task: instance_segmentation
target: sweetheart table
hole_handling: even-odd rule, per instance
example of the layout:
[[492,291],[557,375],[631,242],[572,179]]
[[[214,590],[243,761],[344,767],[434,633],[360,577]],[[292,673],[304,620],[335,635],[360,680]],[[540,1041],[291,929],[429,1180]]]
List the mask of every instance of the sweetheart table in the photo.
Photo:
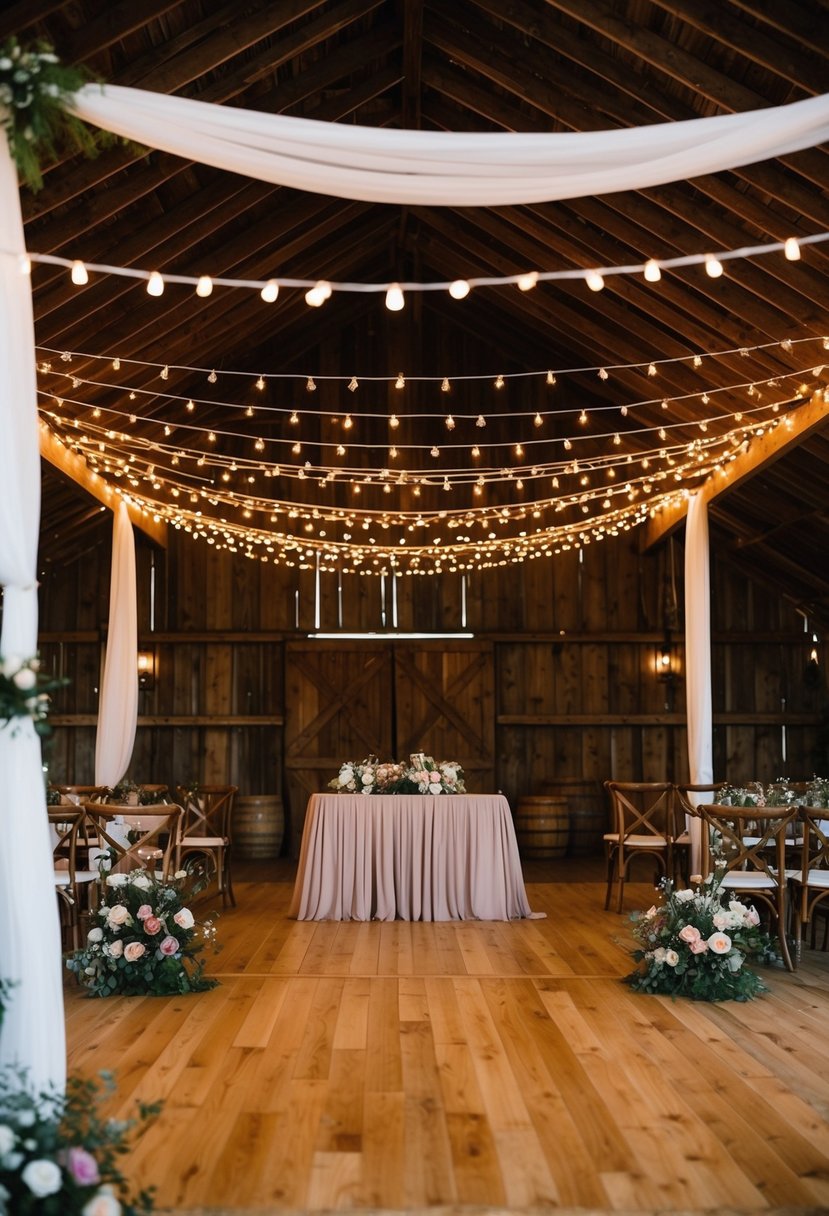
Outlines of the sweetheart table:
[[533,916],[527,900],[509,804],[502,795],[373,795],[334,793],[312,795],[307,808],[297,876],[289,915],[300,920],[503,920]]

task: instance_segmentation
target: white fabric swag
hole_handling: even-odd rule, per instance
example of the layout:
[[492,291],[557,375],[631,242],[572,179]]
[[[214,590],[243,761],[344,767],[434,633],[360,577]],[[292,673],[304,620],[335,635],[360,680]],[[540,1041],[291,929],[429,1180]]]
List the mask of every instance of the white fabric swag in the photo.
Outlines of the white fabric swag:
[[86,85],[76,95],[74,107],[79,118],[141,144],[239,174],[316,193],[371,202],[449,206],[490,206],[539,202],[645,188],[748,164],[812,146],[829,139],[829,94],[758,111],[635,128],[582,133],[464,133],[379,129],[268,114],[116,86]]
[[[84,120],[142,144],[225,170],[308,191],[373,202],[459,206],[519,204],[644,188],[743,165],[815,145],[829,138],[829,95],[744,114],[604,132],[539,134],[463,134],[364,128],[259,113],[121,87],[89,85],[77,92],[74,111]],[[39,742],[28,719],[0,731],[0,956],[4,976],[19,981],[0,1040],[0,1061],[13,1060],[28,1068],[38,1087],[65,1082],[65,1053],[60,946]],[[0,582],[5,590],[0,654],[28,657],[35,653],[37,633],[36,548],[39,529],[39,465],[34,340],[29,280],[20,271],[24,242],[16,175],[5,140],[0,139],[0,483]],[[696,782],[708,777],[704,738],[710,739],[710,665],[701,634],[689,653],[687,669],[696,671],[693,698],[689,687],[689,737],[696,741],[690,769]],[[687,582],[699,620],[707,616],[707,599],[689,570]]]
[[[711,680],[709,541],[707,502],[697,493],[690,498],[686,522],[685,561],[685,643],[687,735],[690,780],[691,784],[711,784],[713,780],[713,726]],[[692,817],[688,825],[691,836],[691,873],[700,873],[701,859],[700,820]]]
[[124,776],[130,764],[136,732],[138,691],[137,656],[137,604],[134,536],[126,504],[121,500],[114,513],[109,618],[105,659],[99,704],[95,762],[95,784],[113,787]]

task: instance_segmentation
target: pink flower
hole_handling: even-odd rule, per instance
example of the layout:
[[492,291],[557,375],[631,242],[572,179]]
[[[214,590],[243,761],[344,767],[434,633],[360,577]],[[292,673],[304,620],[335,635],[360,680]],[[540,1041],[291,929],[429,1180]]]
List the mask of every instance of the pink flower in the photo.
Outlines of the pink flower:
[[712,934],[708,939],[708,945],[712,952],[717,954],[724,955],[728,953],[733,945],[731,939],[727,934],[718,931]]
[[708,942],[699,937],[688,945],[693,954],[704,954],[708,949]]
[[124,949],[124,957],[127,962],[136,962],[145,954],[146,950],[145,946],[139,942],[129,942]]
[[154,914],[151,905],[145,904],[139,907],[136,914],[137,918],[143,921]]
[[698,929],[691,924],[683,926],[678,935],[682,941],[691,945],[700,940],[701,935]]
[[161,921],[154,915],[150,915],[144,919],[144,929],[147,934],[155,935],[161,931],[162,927]]
[[68,1150],[67,1159],[67,1168],[74,1181],[83,1186],[95,1185],[100,1179],[99,1169],[95,1159],[84,1147],[73,1147]]
[[760,916],[753,904],[746,912],[746,920],[749,925],[756,926],[760,924]]
[[441,776],[439,772],[435,771],[431,771],[429,775],[429,781],[433,783],[441,783]]
[[168,934],[160,943],[158,948],[163,955],[170,956],[174,955],[180,948],[178,940],[174,937]]

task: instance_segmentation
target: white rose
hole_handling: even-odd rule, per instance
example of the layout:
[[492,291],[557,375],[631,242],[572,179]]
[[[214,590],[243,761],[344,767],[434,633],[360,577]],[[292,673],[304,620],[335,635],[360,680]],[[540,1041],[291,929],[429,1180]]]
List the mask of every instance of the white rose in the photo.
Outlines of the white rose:
[[7,56],[3,56],[0,60],[0,70],[9,70],[12,66],[12,61]]
[[13,1149],[15,1141],[15,1134],[12,1128],[5,1124],[0,1124],[0,1157],[4,1156]]
[[679,961],[679,955],[674,949],[666,949],[664,960],[668,966],[675,967]]
[[88,933],[88,942],[97,943],[103,941],[103,930],[99,927],[94,927]]
[[108,886],[115,887],[119,887],[126,886],[129,880],[127,875],[122,873],[113,873],[108,875],[106,882]]
[[127,909],[124,905],[118,904],[111,908],[107,917],[107,924],[112,928],[116,928],[133,923],[132,917]]
[[174,877],[177,880],[181,880],[187,878],[188,874],[186,870],[179,870],[175,872]]
[[18,1113],[17,1117],[17,1121],[20,1127],[30,1127],[34,1125],[36,1121],[36,1116],[34,1111],[29,1108]]
[[33,1195],[40,1198],[57,1193],[62,1187],[62,1176],[60,1168],[53,1160],[41,1159],[29,1162],[22,1172],[21,1177]]
[[148,875],[147,875],[138,870],[130,880],[132,886],[140,890],[147,890],[153,885],[151,880]]
[[122,1206],[109,1187],[102,1187],[87,1203],[82,1209],[81,1216],[121,1216]]
[[194,918],[192,912],[187,908],[181,908],[173,917],[175,923],[185,930],[192,928],[194,924]]
[[347,785],[354,779],[354,772],[351,766],[346,765],[341,768],[339,775],[340,784]]
[[26,666],[15,674],[13,681],[16,687],[22,690],[28,690],[35,686],[37,679],[36,673]]
[[674,898],[681,903],[689,902],[694,899],[695,895],[694,891],[690,889],[685,889],[674,892]]
[[106,947],[107,952],[111,958],[118,958],[123,955],[124,945],[123,941],[121,939],[117,939]]

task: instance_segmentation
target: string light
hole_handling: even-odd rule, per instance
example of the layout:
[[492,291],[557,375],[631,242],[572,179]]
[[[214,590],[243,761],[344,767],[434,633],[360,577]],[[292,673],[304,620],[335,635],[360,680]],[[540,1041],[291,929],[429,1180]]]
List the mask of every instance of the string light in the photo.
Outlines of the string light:
[[398,282],[390,285],[386,293],[385,300],[386,308],[390,311],[397,312],[402,310],[405,304],[403,292]]
[[537,428],[541,427],[543,424],[543,419],[539,412],[536,412],[533,421],[534,426]]
[[548,386],[556,386],[556,378],[554,374],[551,370],[548,370],[546,376],[546,382]]
[[315,392],[317,387],[313,377],[309,376],[306,382],[306,391],[311,392]]
[[305,300],[308,305],[312,307],[319,307],[329,299],[332,293],[331,284],[326,281],[320,280],[305,293]]
[[262,375],[260,375],[255,382],[255,386],[259,391],[263,391],[265,388],[265,381]]
[[796,261],[801,259],[801,252],[800,245],[797,239],[793,237],[788,237],[784,243],[784,255],[787,260],[792,261]]
[[517,282],[517,286],[523,293],[533,289],[537,285],[538,279],[538,272],[533,271],[519,275]]
[[165,381],[169,379],[169,369],[166,364],[162,369],[160,373],[160,378]]
[[151,272],[147,281],[146,292],[153,297],[160,297],[164,291],[164,280],[161,274],[156,271]]
[[273,279],[267,281],[260,291],[260,296],[263,301],[267,303],[272,303],[277,300],[279,293],[279,284]]
[[70,277],[73,284],[79,286],[87,284],[89,276],[86,267],[82,261],[76,260],[71,265],[71,272]]
[[589,270],[584,275],[585,281],[589,289],[594,292],[598,292],[602,290],[605,285],[603,276],[597,270]]
[[719,259],[709,254],[705,256],[704,264],[707,275],[712,278],[717,278],[722,276],[723,272],[723,267]]
[[198,280],[196,287],[196,295],[201,298],[205,298],[211,295],[213,291],[213,282],[209,275],[202,275]]
[[645,264],[643,272],[645,280],[649,282],[657,282],[661,280],[662,276],[659,264],[655,259],[651,258]]
[[494,383],[494,387],[497,389],[502,389],[504,386],[504,376],[500,374],[496,376]]
[[392,414],[389,419],[389,426],[394,429],[396,429],[400,426],[399,420],[396,414]]
[[215,369],[212,369],[207,378],[208,382],[212,384],[216,383],[218,378]]
[[399,372],[396,378],[394,387],[399,390],[402,390],[405,386],[405,378],[402,372]]
[[353,376],[347,386],[350,392],[354,392],[358,389],[359,385],[356,377]]
[[441,384],[441,392],[447,393],[451,391],[451,386],[448,378],[444,377]]
[[447,430],[451,431],[455,429],[456,424],[454,419],[451,414],[446,417],[445,421],[445,425]]
[[459,279],[452,282],[448,289],[450,296],[457,301],[465,298],[469,295],[470,290],[470,286],[469,282],[463,279]]

